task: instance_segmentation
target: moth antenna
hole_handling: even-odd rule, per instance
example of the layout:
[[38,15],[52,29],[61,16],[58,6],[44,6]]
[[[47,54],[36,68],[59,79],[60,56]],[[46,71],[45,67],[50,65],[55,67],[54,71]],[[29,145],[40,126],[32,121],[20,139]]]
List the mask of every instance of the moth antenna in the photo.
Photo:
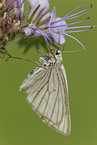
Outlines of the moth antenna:
[[18,57],[12,56],[9,58],[21,60],[34,63],[38,65],[42,65],[41,64],[33,60],[26,59]]
[[12,56],[10,54],[1,50],[0,49],[0,53],[8,56],[8,58],[4,61],[6,61]]
[[39,52],[45,55],[45,53],[40,50],[38,50]]
[[0,49],[0,53],[8,56],[10,57],[12,56],[8,53],[1,50]]
[[83,50],[85,49],[78,49],[80,50],[68,51],[62,51],[62,53],[71,53],[78,52]]
[[71,35],[70,35],[66,33],[66,35],[64,32],[64,36],[65,35],[75,40],[76,41],[86,50],[85,46],[76,38]]
[[8,53],[1,50],[0,49],[0,53],[3,54],[7,55],[9,57],[5,60],[8,61],[10,59],[16,59],[25,61],[34,63],[40,66],[43,66],[41,64],[33,60],[26,59],[18,57],[12,56]]

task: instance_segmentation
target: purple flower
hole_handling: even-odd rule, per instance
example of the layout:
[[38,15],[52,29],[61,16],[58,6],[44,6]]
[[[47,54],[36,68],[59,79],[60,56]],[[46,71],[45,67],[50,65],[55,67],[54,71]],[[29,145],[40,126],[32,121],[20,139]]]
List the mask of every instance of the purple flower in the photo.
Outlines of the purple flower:
[[84,4],[81,5],[74,9],[62,18],[56,18],[56,12],[55,7],[52,13],[50,22],[49,26],[49,30],[52,35],[52,36],[55,40],[57,43],[64,44],[65,42],[64,34],[65,35],[66,35],[74,39],[79,43],[81,44],[84,49],[86,49],[80,41],[74,37],[69,34],[70,33],[82,32],[90,30],[93,26],[71,26],[73,25],[81,23],[90,19],[90,17],[87,18],[87,19],[71,23],[66,24],[68,23],[64,22],[71,19],[74,19],[83,15],[89,12],[88,10],[92,7],[92,4],[90,4],[90,6],[88,8],[73,14],[70,14],[74,11],[80,7],[84,5]]
[[[0,29],[1,33],[2,37],[1,35],[2,39],[1,40],[2,44],[7,41],[12,40],[18,35],[20,34],[19,32],[21,24],[24,18],[24,0],[3,0],[2,2],[0,14]],[[4,38],[5,35],[7,38],[7,40],[2,38]]]
[[28,0],[28,3],[29,2],[31,7],[30,10],[27,20],[28,22],[28,24],[22,27],[22,32],[24,32],[27,38],[29,36],[33,36],[37,37],[41,35],[43,36],[47,44],[52,43],[52,39],[53,39],[58,43],[63,44],[65,43],[65,39],[64,37],[65,35],[70,37],[74,39],[79,43],[81,44],[84,49],[86,49],[85,48],[81,42],[76,38],[70,35],[69,33],[83,32],[86,31],[90,30],[90,29],[95,26],[74,26],[72,25],[83,23],[85,21],[90,19],[90,17],[87,18],[87,19],[71,23],[67,23],[66,21],[77,18],[78,17],[82,17],[80,16],[84,15],[89,12],[88,10],[92,7],[91,3],[89,7],[85,9],[80,11],[73,14],[70,14],[80,7],[81,7],[85,4],[83,4],[74,9],[62,18],[56,18],[56,11],[54,7],[54,9],[52,13],[51,13],[47,11],[49,8],[49,0]]
[[31,7],[30,10],[27,20],[29,24],[27,26],[23,27],[22,32],[24,32],[27,37],[31,35],[35,35],[33,36],[37,37],[42,35],[47,43],[48,45],[48,39],[51,43],[52,42],[50,38],[47,33],[44,32],[40,29],[43,29],[48,23],[50,19],[51,14],[52,13],[48,12],[47,11],[49,7],[49,0],[28,0],[28,3],[29,1]]

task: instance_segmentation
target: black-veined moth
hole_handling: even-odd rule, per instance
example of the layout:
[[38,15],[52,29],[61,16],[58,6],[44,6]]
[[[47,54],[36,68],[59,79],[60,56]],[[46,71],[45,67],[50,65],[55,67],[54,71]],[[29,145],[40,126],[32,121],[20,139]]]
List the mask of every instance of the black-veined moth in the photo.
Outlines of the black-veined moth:
[[67,81],[65,68],[64,67],[62,63],[62,52],[58,50],[59,51],[55,51],[55,53],[51,54],[45,54],[42,58],[41,56],[39,60],[41,64],[42,65],[37,66],[28,76],[24,81],[20,87],[20,91],[26,90],[26,91],[28,95],[27,99],[28,101],[32,106],[35,111],[42,117],[44,122],[61,133],[65,135],[67,135],[70,133],[71,127],[71,123],[69,105],[69,98]]

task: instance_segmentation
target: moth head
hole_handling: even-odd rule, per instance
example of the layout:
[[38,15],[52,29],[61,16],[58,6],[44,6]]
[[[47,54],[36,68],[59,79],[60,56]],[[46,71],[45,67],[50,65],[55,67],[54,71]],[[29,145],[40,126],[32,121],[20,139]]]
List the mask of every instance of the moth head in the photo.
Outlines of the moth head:
[[60,50],[56,50],[55,52],[55,56],[57,60],[58,63],[62,63],[62,52]]

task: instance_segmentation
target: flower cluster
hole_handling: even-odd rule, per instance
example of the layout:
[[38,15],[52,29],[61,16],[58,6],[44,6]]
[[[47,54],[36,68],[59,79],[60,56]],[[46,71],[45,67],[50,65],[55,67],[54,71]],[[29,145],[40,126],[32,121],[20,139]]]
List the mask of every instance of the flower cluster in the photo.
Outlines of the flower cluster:
[[[53,10],[52,13],[48,11],[49,5],[49,1],[47,0],[35,0],[37,1],[32,0],[28,0],[28,1],[30,4],[30,10],[29,14],[27,18],[28,24],[26,25],[22,28],[22,32],[24,32],[26,36],[26,37],[35,35],[33,36],[37,37],[41,35],[43,36],[47,44],[52,43],[52,40],[56,41],[57,43],[64,44],[65,42],[64,34],[70,37],[71,37],[77,41],[85,48],[81,43],[81,42],[72,36],[68,34],[70,33],[79,32],[87,31],[89,30],[94,26],[75,26],[77,27],[72,26],[72,25],[81,23],[91,18],[89,16],[87,19],[76,22],[70,23],[67,24],[66,21],[72,19],[74,19],[83,15],[89,12],[88,10],[92,7],[91,3],[90,6],[88,8],[73,14],[70,14],[74,11],[80,7],[84,5],[84,4],[81,5],[76,8],[70,12],[62,18],[58,17],[56,17],[56,9]],[[73,30],[76,29],[78,30]],[[82,29],[83,27],[83,31]]]
[[22,20],[23,20],[24,14],[23,16],[24,12],[24,9],[23,11],[24,5],[24,1],[20,0],[21,1],[16,0],[10,1],[11,0],[4,1],[6,0],[2,0],[2,3],[0,3],[0,28],[1,32],[0,41],[0,48],[2,48],[4,43],[5,43],[10,40],[11,40],[18,34],[19,34],[20,25]]
[[[81,5],[77,7],[61,18],[60,17],[56,17],[56,10],[54,6],[54,10],[51,12],[49,12],[49,0],[6,0],[2,0],[2,1],[0,4],[0,29],[1,33],[0,40],[0,48],[2,48],[5,43],[10,40],[14,40],[15,37],[19,35],[21,35],[27,38],[35,39],[41,36],[43,37],[47,45],[53,44],[64,44],[66,40],[65,39],[65,35],[70,37],[77,41],[81,46],[85,49],[85,48],[81,42],[76,38],[69,34],[70,33],[82,32],[87,31],[96,26],[84,26],[82,25],[76,26],[76,24],[79,24],[84,22],[90,19],[90,17],[87,18],[83,20],[77,21],[71,22],[73,23],[68,23],[68,20],[75,19],[82,16],[89,12],[89,10],[92,6],[92,4],[87,8],[82,10],[75,13],[72,13],[76,10],[84,5],[84,4]],[[28,13],[24,15],[24,3],[26,3],[28,1],[30,5],[30,9]],[[26,21],[25,22],[25,23],[22,22]]]

